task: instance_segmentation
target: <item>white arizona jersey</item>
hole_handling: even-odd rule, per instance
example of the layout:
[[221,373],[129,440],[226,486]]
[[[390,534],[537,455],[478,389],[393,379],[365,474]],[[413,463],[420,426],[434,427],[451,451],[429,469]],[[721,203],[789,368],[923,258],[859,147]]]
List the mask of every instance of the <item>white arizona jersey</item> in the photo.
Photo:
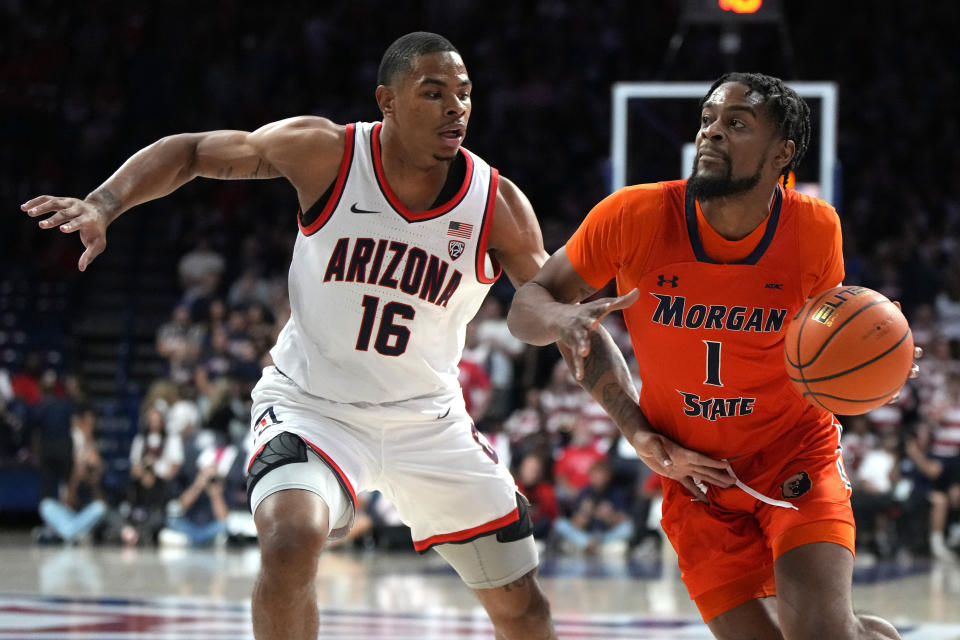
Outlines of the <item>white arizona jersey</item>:
[[310,394],[340,402],[392,402],[457,389],[458,366],[465,338],[465,324],[473,317],[500,270],[487,256],[486,247],[496,201],[498,172],[462,147],[458,161],[463,181],[443,188],[440,205],[425,212],[411,212],[399,201],[386,181],[380,159],[380,123],[347,124],[345,152],[336,181],[316,206],[298,216],[300,228],[288,277],[291,315],[271,353],[277,368]]

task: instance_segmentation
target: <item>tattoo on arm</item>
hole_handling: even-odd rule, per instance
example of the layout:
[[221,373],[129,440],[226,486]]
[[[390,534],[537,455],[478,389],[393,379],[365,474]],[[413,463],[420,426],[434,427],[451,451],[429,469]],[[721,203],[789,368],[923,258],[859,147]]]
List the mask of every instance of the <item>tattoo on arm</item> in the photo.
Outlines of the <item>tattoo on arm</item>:
[[121,205],[120,201],[112,191],[105,187],[100,187],[87,197],[101,204],[104,210],[108,213],[112,213],[120,209]]
[[635,400],[628,395],[618,382],[611,382],[603,386],[600,393],[600,400],[601,404],[618,425],[627,424],[634,418],[634,415],[637,411],[637,404]]
[[240,173],[234,174],[234,168],[232,165],[228,167],[218,169],[216,177],[219,179],[228,180],[233,179],[238,180],[247,179],[270,178],[279,176],[277,170],[269,163],[260,158],[255,168],[249,173]]
[[603,335],[598,332],[593,332],[590,336],[591,341],[590,354],[584,361],[584,367],[583,378],[581,383],[588,391],[592,391],[601,377],[613,368],[613,363]]

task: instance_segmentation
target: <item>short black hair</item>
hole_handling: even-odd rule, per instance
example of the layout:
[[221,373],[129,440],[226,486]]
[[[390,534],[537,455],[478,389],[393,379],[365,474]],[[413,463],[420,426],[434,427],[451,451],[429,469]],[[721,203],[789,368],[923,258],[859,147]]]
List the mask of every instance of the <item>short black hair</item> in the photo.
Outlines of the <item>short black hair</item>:
[[395,78],[399,74],[407,73],[413,69],[415,58],[422,55],[440,52],[453,52],[459,55],[459,51],[444,37],[434,33],[418,31],[401,36],[390,45],[384,54],[379,67],[377,79],[378,85],[389,85]]
[[810,109],[806,102],[792,89],[784,84],[781,79],[759,73],[732,72],[724,75],[714,82],[700,103],[701,108],[717,88],[726,83],[739,83],[747,86],[750,90],[763,96],[767,107],[774,122],[783,138],[795,141],[796,149],[791,162],[783,168],[781,175],[784,179],[799,166],[808,149],[811,135]]

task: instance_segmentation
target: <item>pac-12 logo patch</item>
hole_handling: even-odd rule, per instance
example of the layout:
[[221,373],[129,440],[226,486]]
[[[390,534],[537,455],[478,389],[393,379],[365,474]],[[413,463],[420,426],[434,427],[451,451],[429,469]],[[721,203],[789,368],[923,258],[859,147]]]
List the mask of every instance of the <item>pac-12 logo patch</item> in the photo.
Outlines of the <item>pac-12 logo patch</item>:
[[790,499],[798,498],[808,492],[812,487],[812,482],[807,472],[802,471],[789,477],[781,486],[781,494],[783,498]]
[[448,244],[448,252],[452,260],[455,260],[460,257],[463,253],[465,249],[465,243],[461,241],[455,240],[450,240]]
[[269,426],[282,423],[276,416],[273,406],[270,406],[258,416],[254,422],[254,431],[258,432]]

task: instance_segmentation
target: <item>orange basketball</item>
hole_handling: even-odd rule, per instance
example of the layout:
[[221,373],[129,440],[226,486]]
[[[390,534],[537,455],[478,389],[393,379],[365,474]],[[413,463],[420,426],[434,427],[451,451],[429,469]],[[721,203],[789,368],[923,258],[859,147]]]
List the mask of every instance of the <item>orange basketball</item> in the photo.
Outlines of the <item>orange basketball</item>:
[[842,415],[863,414],[886,403],[902,388],[912,368],[914,348],[912,335],[907,321],[897,306],[880,293],[861,286],[839,286],[822,293],[808,300],[793,319],[787,330],[785,341],[785,357],[787,372],[798,392],[814,405]]

